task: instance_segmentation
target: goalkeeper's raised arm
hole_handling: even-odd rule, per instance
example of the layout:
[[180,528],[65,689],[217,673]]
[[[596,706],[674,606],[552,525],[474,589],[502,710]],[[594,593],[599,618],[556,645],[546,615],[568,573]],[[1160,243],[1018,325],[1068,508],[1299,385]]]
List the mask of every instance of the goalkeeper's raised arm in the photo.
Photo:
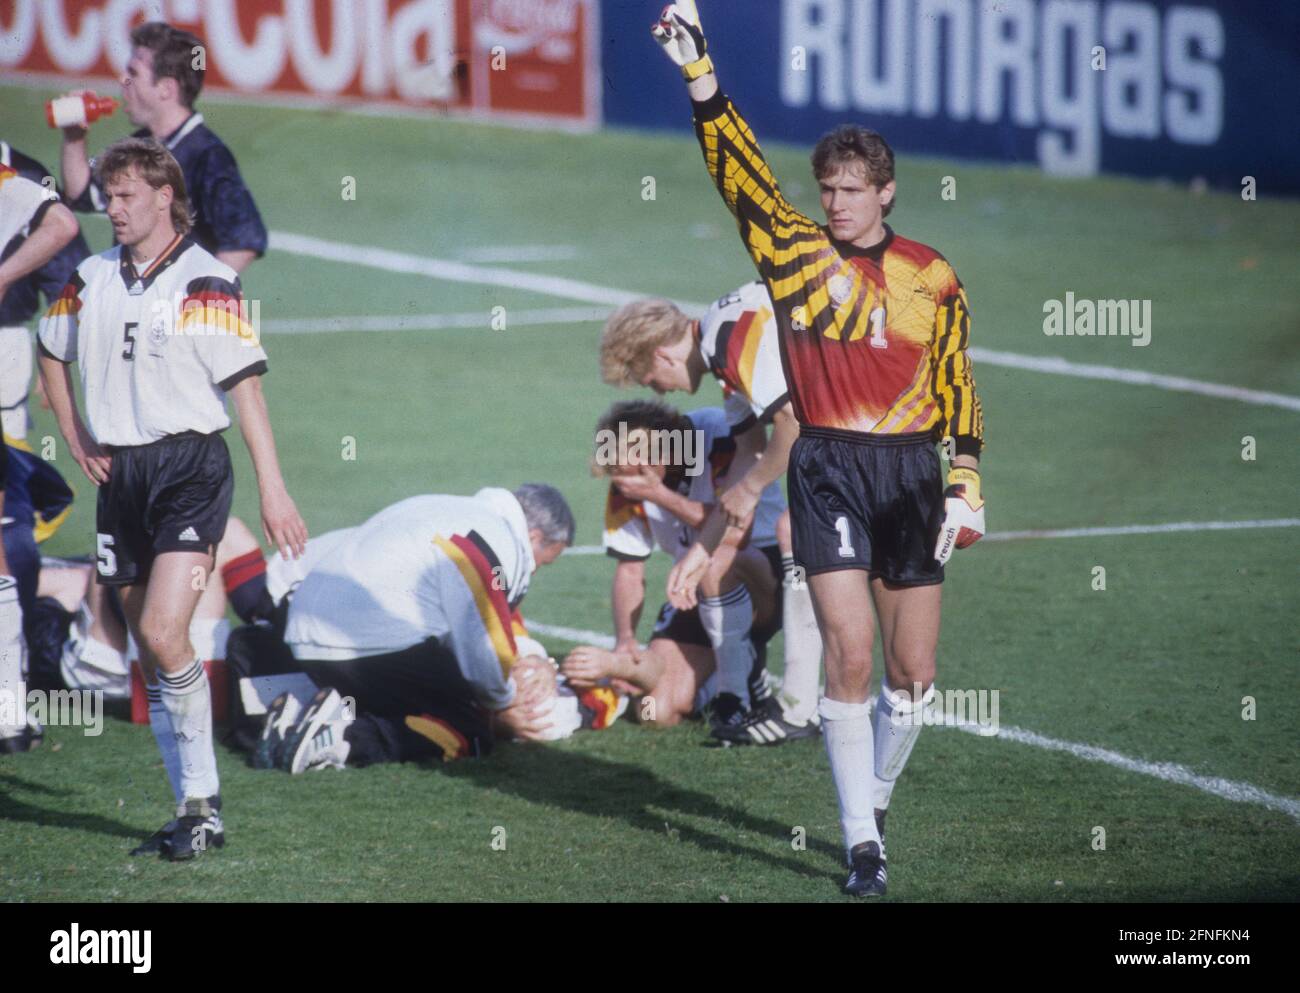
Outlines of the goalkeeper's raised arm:
[[708,170],[730,210],[737,218],[745,245],[765,281],[771,279],[785,246],[803,238],[820,236],[817,224],[786,201],[746,121],[719,87],[694,0],[681,0],[664,8],[658,21],[652,27],[652,35],[672,61],[681,67],[694,107],[695,125]]

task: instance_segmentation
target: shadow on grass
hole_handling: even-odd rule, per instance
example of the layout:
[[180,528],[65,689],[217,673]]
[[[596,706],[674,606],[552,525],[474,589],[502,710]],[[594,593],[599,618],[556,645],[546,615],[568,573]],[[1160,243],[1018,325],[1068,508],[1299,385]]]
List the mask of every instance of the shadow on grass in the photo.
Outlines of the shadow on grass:
[[28,803],[15,797],[16,790],[49,796],[69,796],[73,791],[55,789],[0,771],[0,820],[33,824],[43,828],[50,827],[64,828],[139,840],[141,831],[124,823],[93,814],[80,814],[48,809]]
[[[513,745],[500,748],[490,759],[458,761],[445,767],[445,774],[534,803],[590,816],[617,820],[634,829],[662,837],[670,830],[677,839],[703,850],[762,862],[773,869],[792,873],[805,878],[842,883],[841,873],[814,869],[795,851],[783,856],[761,847],[739,843],[734,834],[745,830],[788,846],[794,826],[756,816],[705,793],[681,787],[640,766],[534,745]],[[808,848],[841,863],[844,852],[835,845],[809,837]],[[725,834],[698,828],[686,822],[687,818],[711,819],[723,823]]]

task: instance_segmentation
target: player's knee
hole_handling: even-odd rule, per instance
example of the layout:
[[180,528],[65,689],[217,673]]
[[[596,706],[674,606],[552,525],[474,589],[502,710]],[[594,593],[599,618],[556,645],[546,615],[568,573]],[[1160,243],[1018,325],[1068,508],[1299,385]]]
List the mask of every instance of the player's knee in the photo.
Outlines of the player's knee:
[[178,628],[167,618],[146,617],[141,618],[139,648],[151,656],[151,660],[165,671],[169,671],[189,661],[192,656],[187,631]]
[[919,683],[923,690],[929,687],[935,678],[936,662],[934,653],[901,646],[888,646],[885,653],[886,667],[890,683],[894,688],[911,692],[914,685]]

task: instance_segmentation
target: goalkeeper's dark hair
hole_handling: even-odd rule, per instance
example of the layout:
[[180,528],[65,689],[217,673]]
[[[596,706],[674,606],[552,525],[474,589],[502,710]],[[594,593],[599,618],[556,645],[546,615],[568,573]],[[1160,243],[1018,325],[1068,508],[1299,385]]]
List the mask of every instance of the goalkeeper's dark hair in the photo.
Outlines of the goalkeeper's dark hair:
[[524,483],[512,492],[521,506],[528,528],[539,530],[545,543],[563,542],[567,547],[574,543],[576,528],[574,516],[567,502],[558,489],[547,484],[537,483]]
[[[813,149],[811,159],[814,177],[820,180],[846,166],[862,163],[868,183],[880,189],[895,179],[895,156],[888,143],[878,132],[858,125],[845,124],[824,135]],[[884,205],[882,214],[887,217],[897,202],[897,193],[888,204]]]

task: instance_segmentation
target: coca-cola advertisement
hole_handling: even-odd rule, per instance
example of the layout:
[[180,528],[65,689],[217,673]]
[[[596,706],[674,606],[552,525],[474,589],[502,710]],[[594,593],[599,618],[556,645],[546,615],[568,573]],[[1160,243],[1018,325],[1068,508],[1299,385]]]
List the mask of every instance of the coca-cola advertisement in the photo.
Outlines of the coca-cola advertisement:
[[303,99],[334,104],[364,103],[445,110],[452,113],[555,121],[571,126],[596,126],[600,115],[596,0],[191,0],[16,0],[0,5],[0,79],[83,84],[120,77],[130,56],[130,29],[147,20],[164,20],[195,33],[205,44],[202,52],[208,89],[273,99]]

